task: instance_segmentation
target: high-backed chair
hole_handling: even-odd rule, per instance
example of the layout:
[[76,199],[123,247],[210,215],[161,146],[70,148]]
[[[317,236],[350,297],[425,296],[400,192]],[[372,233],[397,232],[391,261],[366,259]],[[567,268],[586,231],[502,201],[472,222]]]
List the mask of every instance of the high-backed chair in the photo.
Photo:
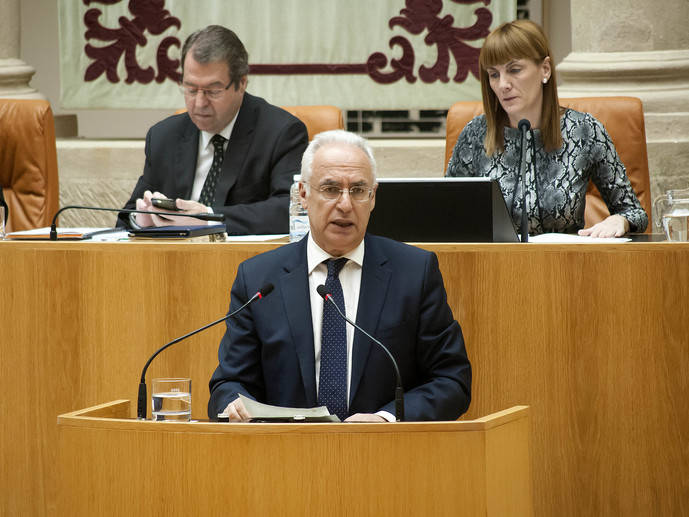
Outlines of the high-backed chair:
[[[282,108],[301,120],[305,125],[307,129],[309,141],[311,141],[316,134],[325,131],[335,129],[344,129],[344,124],[342,112],[337,106],[328,105],[299,105],[295,106],[282,106]],[[183,108],[174,112],[177,114],[187,111]]]
[[49,225],[59,205],[59,190],[54,120],[49,102],[44,100],[0,99],[0,185],[9,210],[6,231],[17,231],[43,227]]
[[342,112],[339,108],[331,105],[303,105],[299,106],[282,106],[282,108],[301,120],[306,125],[308,133],[309,141],[311,141],[316,134],[324,131],[336,129],[344,129],[344,124]]
[[[646,232],[651,233],[652,205],[643,108],[640,99],[633,97],[587,97],[579,98],[560,99],[560,105],[579,111],[590,113],[605,126],[626,169],[627,175],[642,207],[648,215],[649,222]],[[445,170],[459,135],[467,123],[474,117],[483,113],[482,103],[478,101],[465,101],[454,103],[448,112],[446,123],[446,141]],[[585,223],[588,227],[606,218],[610,214],[595,185],[590,181],[586,196]]]

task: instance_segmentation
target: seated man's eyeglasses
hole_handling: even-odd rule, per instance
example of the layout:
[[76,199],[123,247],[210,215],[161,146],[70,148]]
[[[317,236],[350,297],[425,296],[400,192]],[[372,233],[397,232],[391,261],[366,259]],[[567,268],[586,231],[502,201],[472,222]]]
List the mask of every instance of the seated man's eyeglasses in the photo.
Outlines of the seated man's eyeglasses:
[[329,184],[318,186],[309,185],[318,191],[322,197],[328,200],[338,200],[343,193],[348,193],[351,200],[358,202],[363,202],[369,200],[371,197],[373,192],[373,188],[363,185],[357,185],[344,189],[339,186],[341,185]]
[[233,84],[232,80],[228,85],[222,88],[214,88],[210,89],[200,88],[192,85],[180,84],[179,88],[185,97],[193,98],[199,93],[203,93],[207,99],[212,100],[216,100],[220,98],[225,92]]

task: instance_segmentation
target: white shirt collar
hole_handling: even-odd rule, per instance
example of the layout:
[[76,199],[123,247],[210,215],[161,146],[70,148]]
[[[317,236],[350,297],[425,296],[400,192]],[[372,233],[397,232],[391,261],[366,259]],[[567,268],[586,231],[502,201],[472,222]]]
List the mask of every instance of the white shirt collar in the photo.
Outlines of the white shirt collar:
[[227,140],[229,140],[233,129],[237,119],[239,112],[234,117],[226,127],[218,133],[212,133],[204,131],[200,131],[201,145],[201,149],[206,149],[209,144],[211,139],[215,134],[219,134]]
[[[307,239],[307,260],[308,274],[311,274],[316,267],[324,261],[333,258],[341,258],[339,257],[334,257],[327,253],[318,246],[313,239],[311,232],[309,232]],[[347,259],[361,267],[363,266],[363,262],[365,247],[365,239],[362,239],[358,246],[343,255]]]

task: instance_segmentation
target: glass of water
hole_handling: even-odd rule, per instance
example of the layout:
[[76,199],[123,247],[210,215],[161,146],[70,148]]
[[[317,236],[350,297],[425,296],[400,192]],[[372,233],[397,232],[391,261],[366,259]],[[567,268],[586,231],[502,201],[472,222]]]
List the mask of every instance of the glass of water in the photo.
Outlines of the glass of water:
[[191,379],[187,378],[160,378],[152,380],[152,420],[157,421],[167,421],[188,422],[191,418]]
[[685,209],[677,209],[662,216],[662,223],[665,234],[668,241],[677,242],[685,242],[689,241],[689,209],[683,208]]

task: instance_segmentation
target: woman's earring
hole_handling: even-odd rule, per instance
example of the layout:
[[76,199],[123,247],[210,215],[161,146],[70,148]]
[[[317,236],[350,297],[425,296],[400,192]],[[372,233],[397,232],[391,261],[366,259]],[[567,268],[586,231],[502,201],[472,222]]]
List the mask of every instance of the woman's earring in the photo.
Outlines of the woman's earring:
[[545,84],[548,82],[548,78],[546,77],[544,77],[542,81],[544,85]]

